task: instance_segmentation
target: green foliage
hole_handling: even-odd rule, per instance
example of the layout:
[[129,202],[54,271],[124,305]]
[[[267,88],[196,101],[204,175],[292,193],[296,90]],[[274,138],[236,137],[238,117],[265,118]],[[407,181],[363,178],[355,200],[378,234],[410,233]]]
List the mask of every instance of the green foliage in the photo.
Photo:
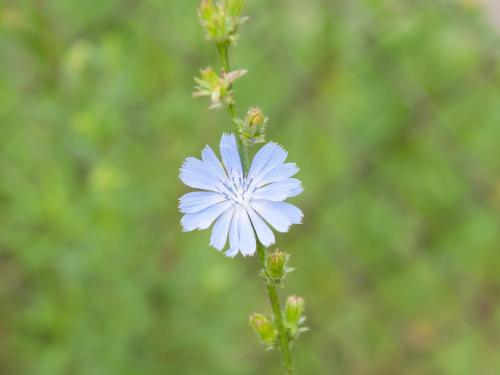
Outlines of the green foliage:
[[[305,213],[304,223],[277,241],[293,255],[293,265],[301,270],[287,277],[287,288],[307,297],[307,324],[312,330],[293,350],[298,374],[499,374],[500,306],[500,155],[500,59],[498,34],[482,20],[482,10],[469,1],[277,1],[249,0],[243,12],[251,17],[232,57],[233,69],[248,68],[250,74],[235,83],[241,114],[258,100],[270,121],[265,135],[284,144],[301,169],[300,176],[306,190],[295,202]],[[199,1],[7,1],[0,4],[0,374],[278,374],[279,362],[257,345],[246,319],[255,306],[266,306],[260,282],[256,281],[258,259],[225,258],[208,246],[209,231],[182,234],[176,200],[185,190],[176,175],[185,156],[195,154],[204,144],[216,145],[221,131],[233,129],[223,111],[206,113],[206,104],[190,97],[197,68],[216,59],[216,50],[205,42],[195,14]]]

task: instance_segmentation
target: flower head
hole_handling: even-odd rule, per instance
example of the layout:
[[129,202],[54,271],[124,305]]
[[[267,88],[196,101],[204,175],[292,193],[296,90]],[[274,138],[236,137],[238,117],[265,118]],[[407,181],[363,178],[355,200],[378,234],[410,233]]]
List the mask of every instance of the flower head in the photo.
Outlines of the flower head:
[[301,224],[303,215],[300,209],[283,201],[287,198],[295,196],[303,191],[300,181],[291,177],[297,173],[299,169],[294,163],[284,163],[288,153],[274,142],[268,143],[257,152],[246,175],[244,174],[234,134],[224,134],[221,139],[220,150],[223,164],[219,161],[211,148],[207,146],[202,150],[202,160],[191,157],[187,158],[180,169],[180,180],[192,188],[203,190],[185,194],[180,199],[179,209],[184,215],[180,223],[185,231],[208,229],[215,221],[212,232],[210,245],[220,251],[224,249],[229,235],[229,248],[225,255],[232,257],[241,252],[244,256],[253,254],[256,249],[256,237],[266,248],[275,242],[275,237],[269,225],[279,232],[287,232],[292,224]]

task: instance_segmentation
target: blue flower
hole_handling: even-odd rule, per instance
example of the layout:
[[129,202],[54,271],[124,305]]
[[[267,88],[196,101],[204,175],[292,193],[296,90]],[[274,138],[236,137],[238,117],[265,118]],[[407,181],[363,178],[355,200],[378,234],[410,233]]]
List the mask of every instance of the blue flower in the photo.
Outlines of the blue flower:
[[279,232],[287,232],[292,224],[301,224],[303,215],[300,209],[283,201],[287,198],[295,196],[303,191],[300,181],[291,177],[297,173],[299,169],[294,163],[284,163],[288,153],[278,144],[271,142],[262,147],[255,155],[248,173],[244,174],[234,134],[224,134],[221,139],[220,149],[223,165],[208,145],[202,151],[202,160],[191,157],[187,158],[180,169],[180,178],[183,183],[193,188],[203,190],[187,193],[180,198],[179,210],[184,214],[181,223],[184,231],[208,229],[215,221],[211,236],[210,245],[220,251],[224,249],[229,235],[229,248],[225,254],[233,258],[240,251],[244,256],[253,255],[256,249],[256,237],[266,247],[272,245],[276,239],[269,225]]

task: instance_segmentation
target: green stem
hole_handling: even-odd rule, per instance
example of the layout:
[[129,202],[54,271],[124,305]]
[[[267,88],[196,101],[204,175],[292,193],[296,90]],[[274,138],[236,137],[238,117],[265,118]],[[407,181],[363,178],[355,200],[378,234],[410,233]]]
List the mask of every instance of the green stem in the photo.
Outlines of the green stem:
[[[274,317],[274,321],[278,330],[279,342],[283,359],[283,364],[287,375],[293,374],[293,370],[292,359],[290,349],[289,336],[284,325],[281,307],[276,288],[276,286],[268,282],[266,282],[267,290],[270,303]],[[237,112],[234,104],[228,104],[227,108],[235,128],[240,156],[242,159],[245,170],[248,171],[249,167],[248,149],[241,140],[238,122],[236,121],[237,117]],[[228,53],[228,43],[217,43],[217,47],[222,67],[225,72],[230,72],[230,67]],[[257,241],[257,250],[261,266],[265,273],[265,249],[263,245]]]
[[[234,104],[228,104],[227,107],[229,113],[234,126],[234,130],[236,135],[240,155],[244,166],[247,170],[249,167],[249,162],[248,151],[240,138],[240,133],[239,125],[237,121],[237,112],[236,108]],[[228,45],[227,41],[222,43],[218,43],[216,44],[219,54],[219,56],[223,70],[226,72],[230,72],[230,68],[228,52]]]
[[216,44],[219,54],[219,56],[221,60],[221,64],[225,72],[229,72],[230,70],[229,60],[228,55],[228,43],[226,42],[221,42]]
[[[268,295],[274,317],[274,321],[278,330],[279,340],[280,345],[283,358],[283,364],[287,375],[293,375],[293,364],[290,349],[288,334],[284,325],[281,307],[276,288],[277,287],[269,282],[266,282]],[[261,266],[265,273],[265,247],[258,241],[257,250]]]

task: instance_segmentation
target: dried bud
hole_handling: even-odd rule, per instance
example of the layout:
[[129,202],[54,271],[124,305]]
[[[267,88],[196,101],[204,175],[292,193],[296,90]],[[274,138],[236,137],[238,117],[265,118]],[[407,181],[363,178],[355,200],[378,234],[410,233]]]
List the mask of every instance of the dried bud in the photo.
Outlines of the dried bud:
[[294,296],[288,296],[285,307],[285,324],[291,331],[293,337],[297,330],[299,325],[301,324],[303,320],[302,315],[304,311],[304,300],[302,297]]
[[202,0],[200,4],[198,13],[199,15],[200,21],[206,32],[207,39],[220,43],[233,43],[236,39],[236,35],[239,25],[246,21],[246,17],[241,17],[241,13],[243,4],[243,0],[219,0],[215,3],[211,0]]
[[257,107],[253,107],[252,109],[251,107],[247,114],[247,120],[250,127],[257,127],[263,124],[265,119],[261,110]]
[[231,86],[236,79],[246,74],[247,70],[241,70],[233,71],[226,73],[224,71],[220,77],[210,66],[201,70],[201,78],[194,78],[197,84],[193,93],[193,97],[204,96],[209,96],[211,103],[209,107],[211,109],[220,107],[224,104],[231,104],[234,102],[233,93]]
[[245,69],[241,69],[239,70],[228,72],[223,72],[223,79],[230,85],[237,79],[246,74],[247,72],[247,70]]
[[264,314],[255,313],[250,316],[250,323],[256,333],[262,342],[267,346],[271,347],[275,344],[278,334],[278,333],[274,325]]
[[240,17],[243,5],[243,0],[224,0],[223,5],[226,10],[228,15],[231,17]]
[[268,277],[274,280],[281,280],[285,274],[287,261],[289,256],[285,253],[279,250],[272,253],[268,253],[266,259],[266,269]]
[[210,20],[213,16],[216,11],[216,7],[214,5],[212,0],[202,0],[198,9],[199,13],[200,20],[205,21]]
[[241,129],[241,136],[246,145],[251,145],[265,141],[265,130],[268,119],[264,116],[260,108],[256,107],[251,107],[248,111],[243,122]]

